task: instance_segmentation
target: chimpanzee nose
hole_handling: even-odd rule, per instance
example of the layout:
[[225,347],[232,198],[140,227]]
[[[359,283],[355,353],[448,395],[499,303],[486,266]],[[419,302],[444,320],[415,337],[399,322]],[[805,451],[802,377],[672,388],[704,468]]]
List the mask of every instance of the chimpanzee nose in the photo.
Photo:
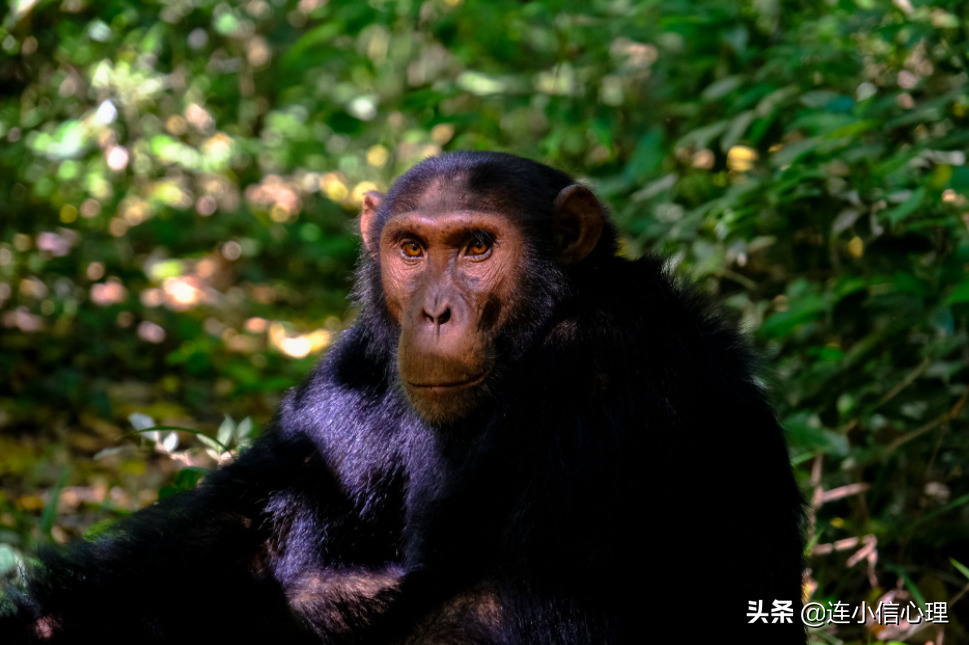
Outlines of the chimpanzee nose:
[[424,320],[438,328],[448,322],[451,317],[451,309],[448,303],[443,298],[432,303],[425,304],[422,313]]

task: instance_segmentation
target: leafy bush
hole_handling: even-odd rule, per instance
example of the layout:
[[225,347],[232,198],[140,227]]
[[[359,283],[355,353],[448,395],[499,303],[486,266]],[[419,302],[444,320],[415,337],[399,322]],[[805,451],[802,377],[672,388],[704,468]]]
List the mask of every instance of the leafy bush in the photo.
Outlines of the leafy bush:
[[[631,257],[652,249],[727,303],[765,348],[781,382],[777,403],[805,489],[815,508],[808,589],[820,600],[876,601],[888,591],[917,602],[953,600],[966,585],[963,546],[969,539],[969,457],[965,449],[969,299],[969,185],[966,9],[962,4],[875,0],[808,2],[789,7],[776,0],[529,2],[452,0],[347,2],[299,1],[38,2],[19,0],[0,28],[0,415],[1,565],[13,551],[30,550],[42,531],[41,510],[65,465],[75,464],[72,483],[107,482],[128,496],[103,494],[78,521],[48,512],[55,539],[78,531],[113,508],[129,510],[153,499],[136,493],[173,480],[164,458],[133,454],[86,460],[129,429],[128,414],[145,413],[167,425],[215,430],[223,413],[267,419],[283,389],[299,380],[353,312],[345,302],[357,246],[352,221],[361,198],[430,153],[463,148],[499,149],[537,158],[580,175],[611,204]],[[908,639],[904,630],[836,627],[817,638]],[[965,638],[965,602],[953,607],[947,640]],[[176,479],[172,491],[194,484],[195,474]],[[720,558],[712,531],[710,561]],[[933,625],[913,638],[935,637]]]

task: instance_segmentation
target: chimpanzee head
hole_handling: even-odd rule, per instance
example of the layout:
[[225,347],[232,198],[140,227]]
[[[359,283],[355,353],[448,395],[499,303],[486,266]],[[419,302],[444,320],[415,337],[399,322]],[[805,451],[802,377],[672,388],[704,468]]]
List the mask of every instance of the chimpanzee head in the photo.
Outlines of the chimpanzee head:
[[493,390],[501,375],[531,348],[570,289],[570,275],[581,265],[615,254],[615,234],[595,196],[564,173],[532,161],[506,154],[486,152],[459,152],[426,159],[399,178],[385,195],[372,191],[365,196],[359,223],[366,250],[361,273],[364,305],[381,313],[389,339],[396,342],[396,366],[402,386],[416,411],[428,421],[444,423],[465,418]]

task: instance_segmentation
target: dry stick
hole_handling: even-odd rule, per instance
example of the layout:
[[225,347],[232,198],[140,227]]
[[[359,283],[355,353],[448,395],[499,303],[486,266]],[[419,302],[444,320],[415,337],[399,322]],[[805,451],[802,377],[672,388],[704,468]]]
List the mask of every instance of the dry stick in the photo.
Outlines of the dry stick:
[[821,479],[823,459],[823,454],[818,454],[814,459],[812,465],[812,471],[810,483],[813,488],[813,493],[812,498],[807,510],[807,519],[808,525],[807,529],[808,543],[812,541],[814,537],[816,525],[816,509],[822,504],[821,500],[823,491],[820,485]]
[[[862,483],[851,484],[826,491],[821,487],[822,461],[823,455],[818,455],[812,464],[811,485],[813,489],[812,499],[808,511],[808,530],[809,538],[813,538],[816,527],[816,509],[825,503],[870,490],[870,484]],[[849,559],[849,567],[864,558],[869,560],[870,566],[872,556],[877,557],[876,545],[873,536],[848,538],[831,544],[817,544],[812,549],[812,554],[822,555],[851,548],[863,540],[864,546]],[[950,410],[913,431],[896,439],[886,449],[887,455],[906,443],[939,426],[957,418],[969,397],[969,388],[963,395]],[[926,358],[911,372],[876,403],[874,410],[893,398],[917,379],[931,363]],[[857,420],[852,420],[847,426],[857,425]],[[870,583],[873,571],[869,570]]]
[[[826,502],[865,492],[871,487],[868,483],[856,483],[825,491],[821,488],[822,455],[817,455],[812,466],[811,484],[813,491],[811,503],[808,510],[809,536],[813,537],[816,525],[816,509]],[[874,571],[874,561],[877,556],[877,539],[872,535],[867,535],[862,538],[853,537],[826,544],[817,544],[812,549],[812,554],[823,555],[836,551],[846,550],[856,546],[861,542],[863,546],[848,559],[846,566],[852,566],[862,559],[868,560],[868,575],[871,586],[877,588],[877,578]],[[944,425],[957,418],[969,397],[968,388],[952,408],[935,419],[893,441],[886,449],[887,455],[906,443],[928,432],[939,425]],[[930,365],[929,359],[924,359],[915,369],[880,399],[872,409],[876,409],[896,396],[918,378]],[[901,641],[928,625],[923,622],[916,626],[903,636]],[[948,604],[953,604],[969,591],[968,584]],[[845,427],[846,431],[858,425],[857,419],[853,419]]]
[[850,557],[846,562],[846,567],[852,567],[863,559],[870,559],[874,556],[877,559],[877,538],[873,535],[866,535],[861,539],[862,547]]
[[[930,623],[924,621],[912,626],[904,633],[894,640],[903,641],[912,636],[929,625],[935,625],[935,623]],[[955,604],[964,596],[969,592],[969,584],[966,584],[957,594],[947,601],[947,607],[951,608]]]
[[821,495],[820,503],[822,504],[846,497],[864,492],[870,489],[871,485],[867,483],[855,483],[824,491]]
[[931,364],[931,359],[925,358],[918,366],[893,388],[879,399],[875,406],[876,409],[884,404],[899,394],[903,390],[915,381]]
[[960,413],[969,396],[969,388],[950,410],[944,413],[937,418],[910,432],[894,440],[886,449],[886,455],[896,450],[901,446],[941,425],[946,423],[957,417]]
[[743,275],[729,269],[722,269],[718,272],[720,276],[734,281],[740,284],[750,291],[755,291],[758,287],[757,283]]
[[[890,445],[887,452],[891,452],[909,441],[932,429],[938,424],[942,424],[944,429],[949,422],[958,417],[969,396],[968,388],[952,408],[937,419],[899,438]],[[924,621],[912,627],[897,640],[905,640],[930,624]],[[969,590],[969,584],[967,584],[946,603],[950,607],[960,600]]]
[[904,641],[910,638],[923,629],[931,625],[935,625],[935,623],[929,623],[923,619],[920,622],[910,626],[907,630],[893,639],[895,641]]
[[952,605],[959,601],[969,590],[969,584],[966,584],[953,598],[949,600],[948,605]]
[[829,554],[833,552],[846,550],[858,545],[861,539],[857,537],[851,537],[839,540],[832,543],[821,544],[815,545],[813,552],[814,554],[823,555]]
[[[926,358],[917,365],[914,370],[907,375],[894,387],[877,401],[874,406],[867,411],[869,413],[873,412],[892,399],[911,384],[929,367],[931,363],[930,359]],[[859,422],[857,418],[853,418],[843,427],[842,432],[846,433],[858,426]]]
[[929,460],[924,470],[923,478],[923,482],[928,481],[928,477],[944,438],[945,438],[947,429],[949,424],[943,424],[942,430],[939,434]]
[[[816,544],[812,549],[812,555],[823,555],[856,547],[859,543],[863,546],[847,560],[846,566],[850,567],[864,559],[868,564],[867,571],[869,582],[873,588],[878,586],[878,581],[874,569],[877,558],[877,538],[873,535],[866,535],[860,538],[856,537],[846,538],[833,543],[823,544]],[[824,491],[820,485],[820,460],[816,459],[812,473],[812,482],[815,486],[811,504],[809,510],[810,534],[813,538],[817,508],[827,502],[863,493],[870,489],[870,483],[855,483]]]

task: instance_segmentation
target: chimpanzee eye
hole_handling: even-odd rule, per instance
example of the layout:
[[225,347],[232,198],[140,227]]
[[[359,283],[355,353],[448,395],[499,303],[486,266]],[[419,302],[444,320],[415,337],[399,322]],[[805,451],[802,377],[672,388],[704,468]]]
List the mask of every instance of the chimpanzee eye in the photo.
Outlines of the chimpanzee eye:
[[401,245],[401,251],[403,256],[407,258],[417,258],[423,256],[423,250],[417,242],[412,240],[406,240]]
[[466,254],[472,257],[476,257],[480,259],[490,251],[493,245],[493,241],[488,235],[481,233],[482,234],[475,235],[468,245],[466,250]]
[[481,255],[485,253],[489,250],[490,246],[486,242],[482,241],[476,241],[471,244],[468,248],[469,255]]

